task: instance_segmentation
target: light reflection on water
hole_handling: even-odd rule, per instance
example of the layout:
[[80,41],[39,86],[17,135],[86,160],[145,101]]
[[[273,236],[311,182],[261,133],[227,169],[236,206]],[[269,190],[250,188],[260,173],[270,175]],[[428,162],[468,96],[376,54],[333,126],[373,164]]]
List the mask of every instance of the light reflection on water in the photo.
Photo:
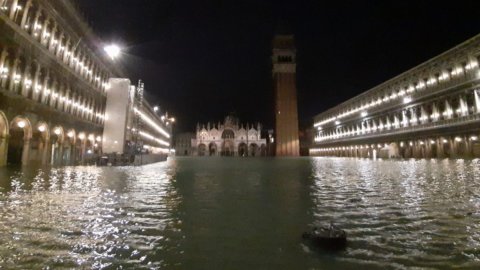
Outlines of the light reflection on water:
[[[0,268],[17,269],[49,267],[54,268],[100,268],[235,269],[316,269],[366,267],[371,268],[449,267],[480,268],[480,160],[377,160],[338,158],[261,159],[222,158],[178,158],[161,163],[140,167],[85,167],[0,169]],[[336,254],[317,252],[301,241],[300,235],[310,224],[331,221],[346,229],[350,239],[347,250]]]

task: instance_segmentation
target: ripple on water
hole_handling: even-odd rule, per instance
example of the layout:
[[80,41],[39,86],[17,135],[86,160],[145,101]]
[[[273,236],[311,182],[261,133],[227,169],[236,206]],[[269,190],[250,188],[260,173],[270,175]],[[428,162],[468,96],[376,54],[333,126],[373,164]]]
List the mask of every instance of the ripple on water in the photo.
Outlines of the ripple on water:
[[[480,268],[480,161],[432,160],[378,160],[335,158],[287,159],[207,159],[181,158],[142,167],[120,167],[114,168],[86,167],[1,169],[0,189],[0,268],[13,269],[42,268],[82,268],[105,269],[128,268],[233,269],[318,269],[359,267],[373,269],[448,268]],[[333,221],[348,232],[350,240],[346,250],[336,254],[319,253],[303,243],[299,236],[308,225]]]

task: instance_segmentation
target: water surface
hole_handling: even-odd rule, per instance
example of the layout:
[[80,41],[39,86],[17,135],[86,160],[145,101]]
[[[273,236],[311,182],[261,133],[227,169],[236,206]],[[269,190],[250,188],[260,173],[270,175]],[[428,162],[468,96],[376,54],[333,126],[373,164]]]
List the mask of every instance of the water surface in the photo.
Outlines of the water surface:
[[[13,269],[37,268],[152,269],[391,269],[422,268],[480,268],[480,160],[377,160],[342,158],[175,158],[166,162],[139,167],[0,168],[0,268]],[[331,222],[345,228],[350,238],[346,250],[338,253],[328,253],[316,250],[302,241],[301,235],[311,224]]]

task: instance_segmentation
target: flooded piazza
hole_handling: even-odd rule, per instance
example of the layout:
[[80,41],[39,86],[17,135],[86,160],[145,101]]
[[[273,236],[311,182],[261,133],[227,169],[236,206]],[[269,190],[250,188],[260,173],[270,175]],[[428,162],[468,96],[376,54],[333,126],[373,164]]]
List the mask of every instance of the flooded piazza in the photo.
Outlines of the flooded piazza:
[[[172,158],[165,162],[139,167],[35,167],[0,168],[0,268],[9,269],[43,268],[144,269],[361,269],[452,268],[479,269],[480,262],[480,160],[423,159],[379,160],[344,158],[186,158]],[[346,250],[335,253],[318,251],[302,241],[301,234],[314,224],[331,222],[345,229],[349,238]]]

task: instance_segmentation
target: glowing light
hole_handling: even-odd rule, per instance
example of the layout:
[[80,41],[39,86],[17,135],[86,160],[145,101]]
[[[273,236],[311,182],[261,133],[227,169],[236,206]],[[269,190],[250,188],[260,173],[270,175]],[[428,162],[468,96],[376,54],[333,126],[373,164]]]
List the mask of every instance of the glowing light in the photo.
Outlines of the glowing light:
[[459,137],[455,137],[455,141],[459,142],[462,141],[462,138]]
[[336,125],[339,125],[341,122],[337,120],[335,122]]
[[19,128],[24,128],[26,126],[26,122],[22,120],[18,122],[17,125]]
[[38,129],[40,132],[44,132],[46,130],[46,126],[44,125],[40,125],[38,128]]
[[97,136],[96,139],[97,142],[101,142],[102,139],[101,136]]
[[59,128],[55,128],[54,130],[54,134],[59,135],[61,134],[61,129]]
[[134,108],[135,113],[139,114],[141,118],[151,126],[157,130],[159,132],[168,138],[170,138],[170,134],[165,131],[164,129],[159,126],[151,119],[146,115],[140,111],[136,108]]
[[156,106],[153,108],[154,112],[156,112],[160,109],[158,108],[160,107]]
[[361,114],[362,117],[365,117],[369,114],[365,111],[363,111]]
[[407,104],[411,102],[412,100],[412,98],[408,96],[406,97],[404,97],[403,102],[405,104]]
[[443,143],[447,143],[448,141],[445,139],[442,140]]
[[91,134],[88,136],[88,140],[93,141],[95,140],[95,138],[93,134]]
[[169,143],[163,140],[156,138],[153,136],[145,132],[141,131],[139,131],[139,134],[144,137],[152,140],[156,141],[156,142],[166,146],[169,146]]
[[74,137],[74,132],[73,131],[69,131],[67,134],[68,137],[70,138]]
[[80,133],[78,136],[79,139],[81,140],[85,139],[85,134],[84,133]]
[[106,46],[105,45],[104,50],[111,59],[113,60],[119,56],[121,51],[120,46],[113,44],[110,45]]
[[435,141],[434,140],[430,140],[431,145],[432,144],[435,144]]

